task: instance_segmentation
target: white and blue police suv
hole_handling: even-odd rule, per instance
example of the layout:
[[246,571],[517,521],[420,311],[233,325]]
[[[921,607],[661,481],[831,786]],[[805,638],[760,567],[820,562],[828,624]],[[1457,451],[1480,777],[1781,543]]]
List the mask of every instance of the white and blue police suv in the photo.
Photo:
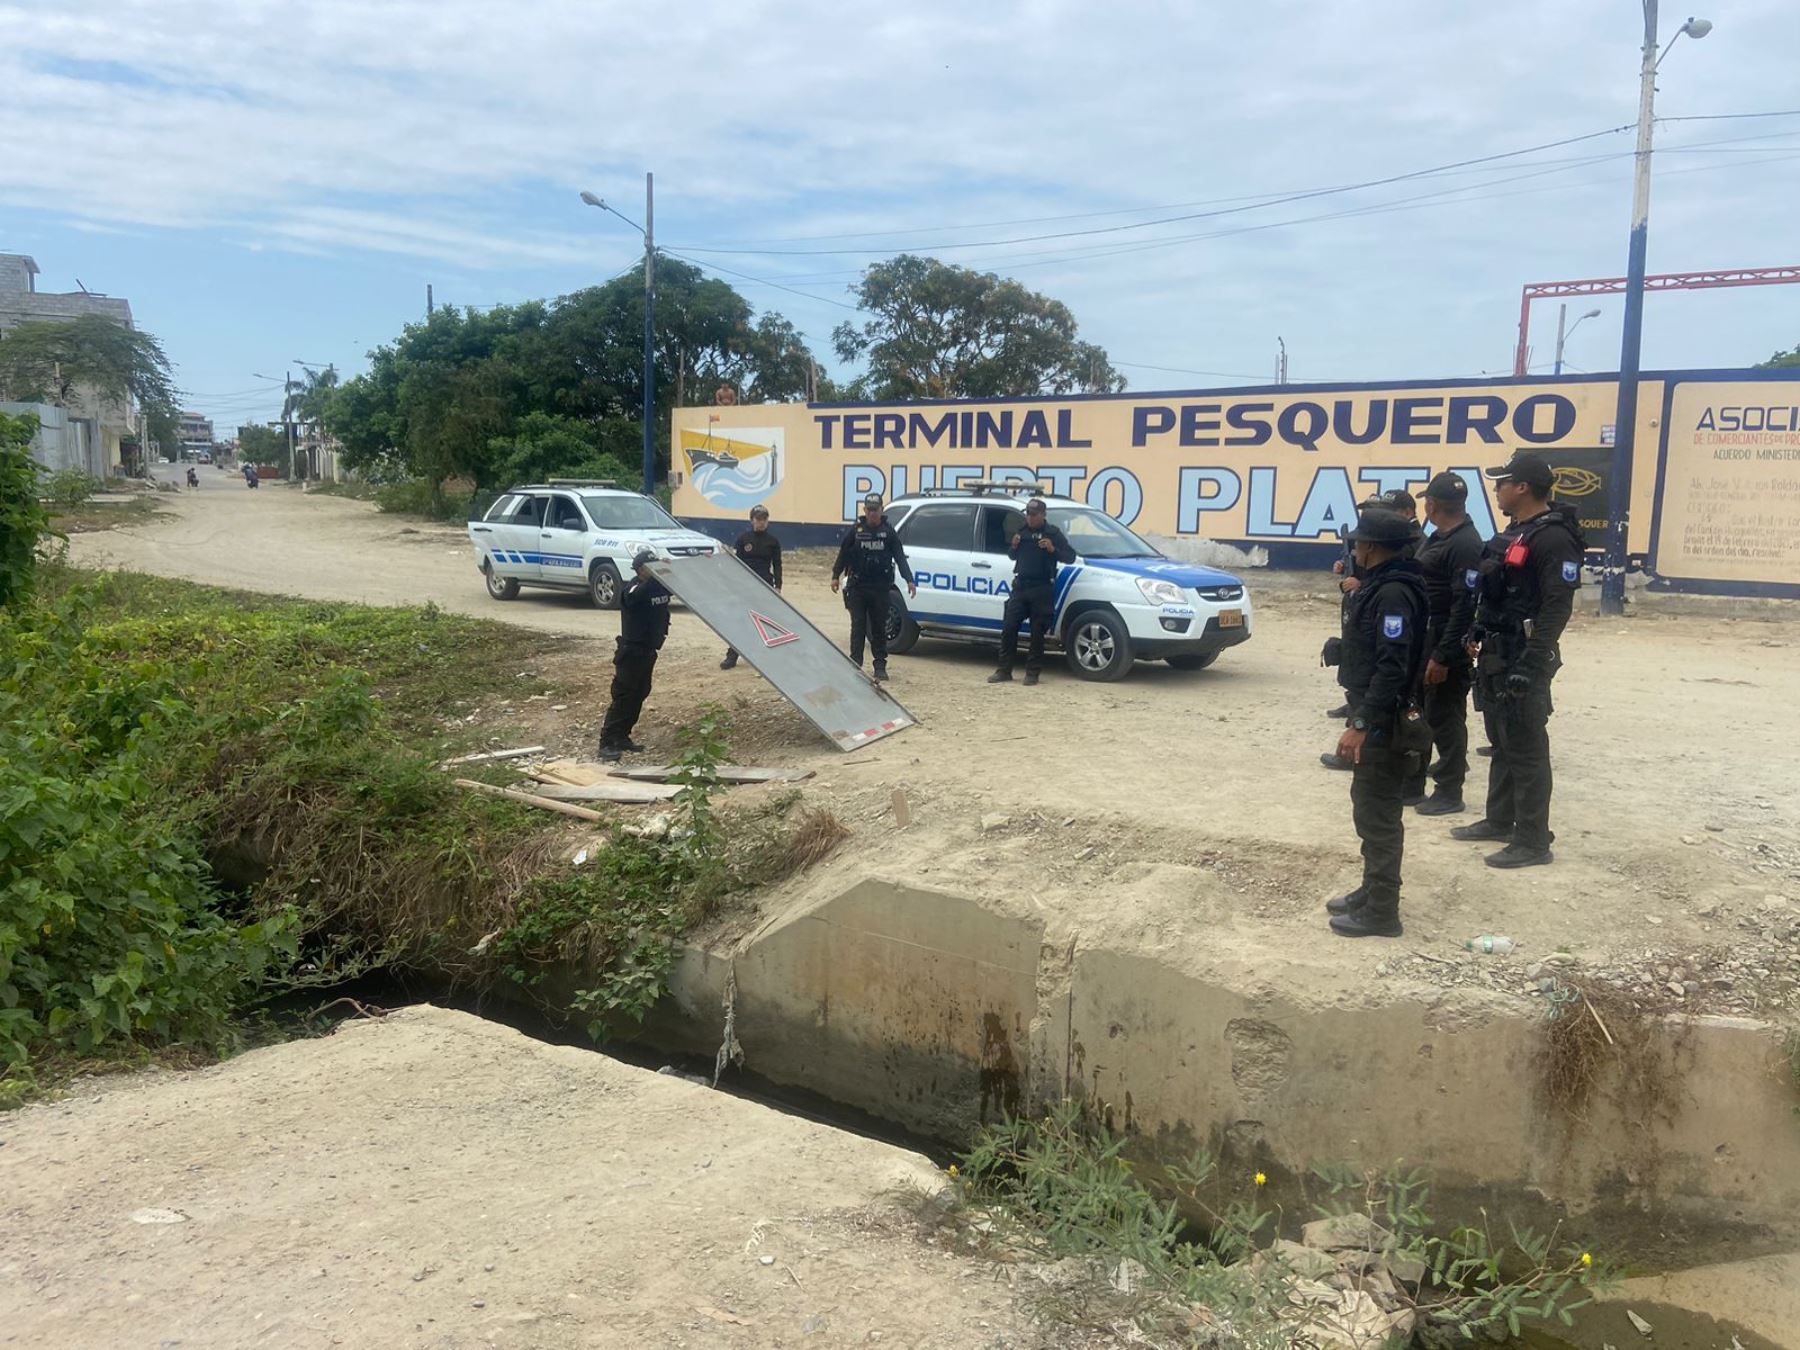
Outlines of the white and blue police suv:
[[[1220,570],[1168,558],[1106,512],[1068,498],[1045,496],[1049,521],[1064,532],[1078,560],[1059,569],[1054,590],[1055,628],[1045,642],[1063,651],[1070,669],[1085,680],[1112,681],[1128,673],[1137,659],[1162,659],[1178,670],[1205,670],[1224,649],[1249,639],[1253,614],[1248,590],[1238,578]],[[916,575],[917,597],[907,602],[894,592],[889,622],[889,651],[904,653],[922,636],[997,645],[1013,572],[1008,543],[1024,524],[1023,508],[1030,491],[1011,484],[978,484],[968,488],[901,497],[886,507]]]
[[514,600],[523,586],[587,592],[597,608],[616,608],[635,553],[647,547],[668,558],[716,553],[721,546],[708,536],[682,526],[653,499],[605,481],[552,479],[548,484],[517,486],[498,498],[481,518],[467,523],[489,594],[497,600]]

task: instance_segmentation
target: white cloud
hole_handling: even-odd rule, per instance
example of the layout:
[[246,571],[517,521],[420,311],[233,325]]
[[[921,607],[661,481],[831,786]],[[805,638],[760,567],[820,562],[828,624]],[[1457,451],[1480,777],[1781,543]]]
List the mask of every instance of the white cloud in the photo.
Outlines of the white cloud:
[[[660,239],[676,247],[905,226],[922,231],[868,245],[1051,233],[1058,225],[943,230],[937,227],[1305,188],[1463,158],[1626,122],[1635,116],[1635,11],[1595,0],[1422,7],[1411,0],[1279,0],[1229,9],[1159,1],[864,4],[597,0],[298,0],[66,0],[56,9],[1,0],[0,198],[105,229],[145,225],[211,231],[246,246],[401,255],[473,268],[572,267],[632,254],[630,238],[603,239],[572,200],[586,186],[625,202],[650,164],[658,172]],[[1511,298],[1526,279],[1611,272],[1623,262],[1623,160],[1487,190],[1508,195],[1129,252],[1149,231],[944,254],[976,266],[1018,265],[1021,279],[1067,299],[1095,338],[1135,359],[1256,369],[1278,330],[1340,372],[1503,351]],[[1672,267],[1789,261],[1794,164],[1754,171],[1740,169],[1659,180],[1655,260]],[[1664,70],[1662,112],[1729,111],[1792,104],[1791,56],[1800,22],[1788,0],[1737,0],[1704,45],[1684,42]],[[835,296],[867,257],[718,255],[720,264]],[[1417,195],[1428,183],[1165,230],[1195,234]],[[1667,128],[1666,142],[1718,139],[1743,123]],[[1436,329],[1479,313],[1488,330],[1466,341]],[[545,190],[569,194],[567,215],[535,220]],[[1629,149],[1624,137],[1562,153]],[[1535,190],[1597,179],[1603,186],[1576,192]],[[809,302],[753,291],[803,314]]]

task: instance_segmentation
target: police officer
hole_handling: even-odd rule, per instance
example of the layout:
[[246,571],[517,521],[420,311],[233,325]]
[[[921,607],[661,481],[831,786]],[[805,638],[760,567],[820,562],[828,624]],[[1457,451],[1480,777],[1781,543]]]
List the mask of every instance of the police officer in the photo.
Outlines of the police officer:
[[[734,545],[734,555],[766,583],[779,592],[782,587],[782,548],[779,540],[769,529],[770,514],[766,506],[759,504],[750,511],[751,528],[740,535]],[[738,652],[729,646],[720,667],[723,671],[733,669],[738,661]]]
[[602,727],[598,758],[610,762],[617,762],[626,751],[641,751],[644,747],[631,740],[631,735],[651,688],[654,668],[669,629],[670,592],[648,569],[657,556],[653,550],[642,549],[633,557],[633,578],[623,590],[620,601],[621,631],[617,641],[610,703]]
[[889,679],[886,663],[889,598],[896,568],[906,581],[909,597],[917,596],[914,576],[898,536],[884,515],[881,495],[872,492],[863,499],[863,514],[845,535],[832,569],[831,588],[835,594],[843,581],[844,601],[851,617],[850,658],[861,668],[865,635],[873,652],[873,678],[879,682]]
[[1077,555],[1060,529],[1048,522],[1046,503],[1035,496],[1026,503],[1023,526],[1010,539],[1009,551],[1014,560],[1014,581],[1005,608],[997,670],[988,679],[989,683],[1011,682],[1021,623],[1028,617],[1031,625],[1024,683],[1029,686],[1039,683],[1046,635],[1054,623],[1054,584],[1058,565],[1073,563]]
[[1472,678],[1471,663],[1463,646],[1473,617],[1473,594],[1466,584],[1467,571],[1478,566],[1483,541],[1466,511],[1468,489],[1464,478],[1452,472],[1440,472],[1428,483],[1424,496],[1425,514],[1433,529],[1417,553],[1430,608],[1427,630],[1428,658],[1424,676],[1423,712],[1430,726],[1437,755],[1432,796],[1424,798],[1425,772],[1423,765],[1406,795],[1422,816],[1453,814],[1464,810],[1463,786],[1468,770],[1467,700]]
[[1550,502],[1555,472],[1540,455],[1520,450],[1503,466],[1486,471],[1500,508],[1511,524],[1488,542],[1476,568],[1464,574],[1478,601],[1469,645],[1475,659],[1475,693],[1493,749],[1484,819],[1450,832],[1459,840],[1508,841],[1506,847],[1486,858],[1489,867],[1512,868],[1550,864],[1553,835],[1548,823],[1552,781],[1547,722],[1552,713],[1551,682],[1562,664],[1559,642],[1571,614],[1586,545],[1574,509]]
[[[1340,637],[1326,641],[1321,656],[1321,664],[1328,666],[1339,665],[1343,634],[1351,623],[1355,595],[1363,582],[1355,562],[1355,548],[1348,530],[1343,530],[1345,556],[1334,563],[1333,572],[1339,577],[1340,596]],[[1411,539],[1403,553],[1404,557],[1413,558],[1422,538],[1422,532],[1416,521],[1416,501],[1405,489],[1392,489],[1359,503],[1359,512],[1373,508],[1388,510],[1405,518],[1412,526]],[[1329,769],[1350,771],[1354,765],[1334,751],[1320,754],[1320,762]],[[1347,702],[1327,712],[1327,717],[1340,722],[1352,713],[1351,703]],[[1341,687],[1345,682],[1345,675],[1341,667],[1337,678]],[[1420,785],[1417,795],[1422,798],[1424,789]]]
[[1402,795],[1412,759],[1419,754],[1407,715],[1426,660],[1425,629],[1428,605],[1417,562],[1404,556],[1417,524],[1387,509],[1365,509],[1349,536],[1364,583],[1356,591],[1342,649],[1343,677],[1352,712],[1336,752],[1353,764],[1351,800],[1364,863],[1362,885],[1327,904],[1332,930],[1347,937],[1402,935],[1398,912],[1404,832]]

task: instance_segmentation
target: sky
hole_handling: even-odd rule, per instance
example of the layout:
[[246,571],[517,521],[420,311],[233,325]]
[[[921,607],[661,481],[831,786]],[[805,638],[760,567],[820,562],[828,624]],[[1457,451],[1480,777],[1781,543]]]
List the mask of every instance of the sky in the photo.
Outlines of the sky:
[[[301,361],[362,370],[368,350],[424,315],[428,284],[441,304],[488,305],[563,294],[634,267],[642,241],[631,225],[579,202],[585,188],[641,224],[645,170],[656,172],[655,239],[796,322],[829,370],[831,329],[854,315],[849,290],[863,266],[906,249],[1005,274],[1063,301],[1138,390],[1268,383],[1283,339],[1293,382],[1509,375],[1523,282],[1620,275],[1625,269],[1642,19],[1632,0],[1420,4],[1413,0],[1273,0],[1233,7],[1166,0],[915,0],[902,6],[796,0],[578,0],[0,0],[0,250],[34,255],[41,288],[122,295],[170,354],[189,405],[228,426],[277,414],[277,380]],[[1800,6],[1789,0],[1717,0],[1708,37],[1676,42],[1660,71],[1650,271],[1800,264],[1800,114],[1799,92]],[[1800,343],[1800,285],[1652,295],[1645,310],[1645,368],[1739,367]],[[1567,342],[1571,370],[1617,367],[1622,301],[1574,302],[1569,317],[1600,308]],[[1533,371],[1549,371],[1558,302],[1538,301],[1532,318]],[[1686,12],[1664,16],[1665,42]]]

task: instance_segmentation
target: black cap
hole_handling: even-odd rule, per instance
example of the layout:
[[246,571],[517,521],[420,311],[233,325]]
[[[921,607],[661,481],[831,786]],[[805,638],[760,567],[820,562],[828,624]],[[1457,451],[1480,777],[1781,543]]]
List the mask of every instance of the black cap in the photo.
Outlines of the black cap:
[[642,548],[634,556],[632,562],[632,570],[635,572],[647,564],[653,562],[657,559],[657,553],[651,548]]
[[749,515],[752,520],[769,517],[770,513],[766,505],[759,504],[751,508]]
[[1030,498],[1024,507],[1027,514],[1035,512],[1041,513],[1047,511],[1046,504],[1042,498],[1036,497]]
[[1466,481],[1456,473],[1446,471],[1439,473],[1430,480],[1423,495],[1427,498],[1441,502],[1459,504],[1466,503],[1468,495],[1468,487]]
[[1409,517],[1416,516],[1417,503],[1412,494],[1402,488],[1388,490],[1382,494],[1380,499],[1385,508],[1401,513]]
[[1345,537],[1351,541],[1395,546],[1407,544],[1415,538],[1415,522],[1389,509],[1370,508],[1363,511],[1354,527]]
[[1542,456],[1532,452],[1521,450],[1515,452],[1505,465],[1485,470],[1485,475],[1491,482],[1518,481],[1544,492],[1551,490],[1555,480],[1554,470]]
[[865,507],[870,506],[880,507],[883,502],[881,494],[874,492],[869,492],[863,499],[863,504]]

